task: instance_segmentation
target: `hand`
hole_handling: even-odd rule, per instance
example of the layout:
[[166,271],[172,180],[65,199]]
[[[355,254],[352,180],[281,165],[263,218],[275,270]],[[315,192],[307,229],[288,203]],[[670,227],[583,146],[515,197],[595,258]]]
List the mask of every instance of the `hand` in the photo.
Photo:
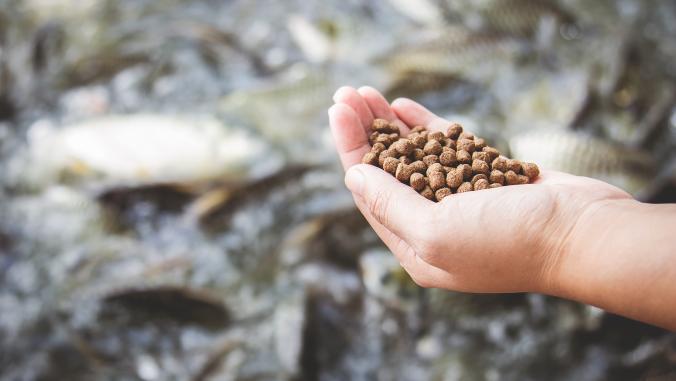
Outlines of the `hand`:
[[435,115],[417,103],[407,99],[397,99],[390,105],[378,91],[367,86],[357,89],[342,87],[334,95],[335,104],[329,109],[330,124],[340,158],[346,172],[346,185],[352,191],[356,204],[375,231],[393,253],[414,281],[421,286],[473,292],[509,292],[536,291],[555,294],[560,280],[560,269],[570,247],[570,237],[580,228],[579,221],[610,200],[632,199],[626,192],[600,181],[552,171],[543,171],[535,183],[451,195],[438,203],[431,202],[381,169],[369,165],[359,164],[364,153],[369,151],[368,130],[374,118],[382,118],[397,124],[405,137],[412,126],[422,125],[433,131],[445,131],[449,122]]

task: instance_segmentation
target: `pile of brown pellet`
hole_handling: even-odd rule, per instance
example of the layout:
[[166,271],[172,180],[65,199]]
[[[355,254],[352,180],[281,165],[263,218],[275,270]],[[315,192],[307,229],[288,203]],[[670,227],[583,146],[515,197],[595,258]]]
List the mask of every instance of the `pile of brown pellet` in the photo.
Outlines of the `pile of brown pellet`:
[[445,132],[430,132],[421,126],[414,127],[408,136],[401,138],[399,128],[383,119],[376,119],[373,123],[370,137],[371,151],[364,155],[362,162],[380,167],[403,183],[408,184],[427,199],[439,201],[451,194],[499,187],[507,185],[527,184],[539,176],[539,168],[534,164],[506,158],[496,149],[487,145],[484,139],[475,136],[456,123],[451,124]]

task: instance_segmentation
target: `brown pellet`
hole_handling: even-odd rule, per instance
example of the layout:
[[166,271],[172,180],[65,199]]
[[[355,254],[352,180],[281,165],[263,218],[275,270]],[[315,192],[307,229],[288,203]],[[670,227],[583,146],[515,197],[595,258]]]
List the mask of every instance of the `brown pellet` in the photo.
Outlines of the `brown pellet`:
[[476,150],[480,150],[486,147],[486,143],[484,139],[483,138],[479,138],[475,136],[474,138],[475,148]]
[[375,143],[371,148],[371,152],[376,153],[377,155],[379,154],[386,149],[385,145],[381,143]]
[[410,138],[413,144],[418,148],[422,149],[425,145],[427,143],[427,139],[423,136],[419,135],[413,136],[415,137]]
[[395,142],[390,146],[393,148],[401,155],[407,155],[411,154],[414,148],[414,145],[410,140],[406,139],[399,139],[399,140]]
[[472,177],[472,169],[470,165],[466,164],[462,164],[457,167],[457,168],[463,175],[463,179],[468,180]]
[[429,177],[430,174],[434,172],[443,172],[443,166],[439,163],[434,163],[430,165],[429,165],[426,171],[427,176]]
[[505,180],[505,177],[503,172],[499,170],[495,169],[491,171],[489,178],[490,182],[493,183],[504,184]]
[[539,176],[540,170],[539,172],[539,168],[536,164],[523,162],[522,165],[522,173],[530,179],[531,181]]
[[449,138],[452,139],[457,139],[463,131],[463,127],[460,124],[456,123],[452,123],[448,128],[446,133]]
[[492,165],[491,164],[492,169],[496,169],[504,173],[505,172],[507,171],[507,159],[501,156],[499,156],[493,160]]
[[413,169],[408,165],[404,163],[399,163],[397,167],[395,172],[395,176],[399,181],[404,183],[408,183],[410,178],[413,173]]
[[384,119],[375,119],[372,123],[372,130],[381,133],[390,133],[390,122]]
[[468,182],[464,182],[458,187],[457,192],[458,193],[460,193],[469,192],[473,190],[472,184]]
[[427,167],[424,162],[420,161],[415,161],[410,164],[410,165],[414,172],[419,172],[417,173],[425,174]]
[[376,142],[376,138],[381,134],[378,132],[372,132],[369,136],[369,143],[372,145]]
[[429,186],[426,186],[421,192],[420,190],[420,194],[427,199],[430,200],[434,201],[435,199],[435,194]]
[[498,188],[503,186],[502,184],[498,183],[491,183],[489,186],[489,188]]
[[477,180],[473,185],[473,189],[476,190],[481,190],[488,189],[489,187],[489,183],[487,179],[482,179],[484,178]]
[[377,166],[378,162],[378,156],[376,153],[372,152],[368,152],[363,156],[362,161],[363,164],[368,164],[372,165]]
[[428,175],[428,179],[430,188],[434,191],[446,186],[446,182],[445,175],[443,172],[439,172],[435,171]]
[[409,180],[411,187],[415,189],[417,192],[421,191],[427,186],[427,182],[424,176],[420,173],[415,172],[411,175]]
[[439,155],[442,151],[442,147],[439,141],[435,140],[429,140],[425,145],[423,149],[424,152],[429,155]]
[[399,157],[400,162],[407,164],[411,164],[412,160],[406,156],[404,155]]
[[383,167],[386,158],[396,158],[396,151],[388,149],[386,149],[379,154],[378,161],[379,166]]
[[472,153],[472,160],[481,160],[487,163],[490,163],[489,157],[488,153],[481,151],[476,151]]
[[439,156],[439,161],[442,165],[447,166],[452,166],[457,165],[458,161],[456,157],[456,151],[449,149],[449,150],[442,152]]
[[458,151],[462,150],[466,151],[470,153],[474,152],[475,148],[475,145],[473,140],[460,138],[457,142],[457,149]]
[[412,156],[414,160],[421,160],[424,158],[425,154],[423,150],[419,148],[415,148],[413,151]]
[[385,146],[388,147],[391,145],[392,141],[392,140],[389,135],[385,134],[380,134],[376,137],[375,142],[377,143],[381,143]]
[[505,184],[508,185],[514,185],[519,184],[519,180],[518,175],[514,171],[510,170],[509,170],[504,174],[505,178]]
[[427,166],[427,170],[425,170],[425,174],[429,177],[430,173],[435,172],[444,172],[444,168],[441,164],[437,163],[434,163],[434,164]]
[[521,170],[521,162],[517,160],[512,159],[508,159],[506,162],[507,169],[510,170],[514,171],[517,174],[519,174]]
[[441,188],[436,191],[435,194],[436,201],[440,201],[444,198],[451,195],[453,193],[452,192],[449,188],[443,187],[445,188]]
[[482,151],[488,154],[489,158],[487,162],[488,162],[492,163],[500,154],[500,153],[497,149],[493,147],[487,146],[482,149]]
[[447,186],[454,189],[458,187],[462,184],[463,180],[463,175],[462,171],[457,169],[458,168],[451,168],[448,172],[446,176],[446,182]]
[[472,163],[472,170],[474,174],[480,174],[488,175],[490,170],[489,166],[485,161],[481,160],[473,160]]
[[484,174],[476,174],[478,175],[474,175],[471,180],[470,183],[474,186],[477,181],[480,180],[488,180],[487,176]]
[[392,157],[386,157],[384,160],[383,169],[387,172],[393,175],[397,174],[396,173],[397,167],[400,164],[399,159]]
[[470,164],[472,160],[471,155],[468,151],[460,150],[456,152],[456,159],[459,163],[464,164]]
[[424,156],[422,160],[427,166],[429,166],[435,163],[439,163],[439,157],[436,155],[426,155],[428,156]]
[[440,144],[445,137],[443,132],[439,131],[435,131],[433,132],[429,132],[427,137],[428,141],[435,140],[440,142]]
[[420,133],[418,132],[426,131],[426,128],[423,126],[416,126],[411,129],[411,133]]

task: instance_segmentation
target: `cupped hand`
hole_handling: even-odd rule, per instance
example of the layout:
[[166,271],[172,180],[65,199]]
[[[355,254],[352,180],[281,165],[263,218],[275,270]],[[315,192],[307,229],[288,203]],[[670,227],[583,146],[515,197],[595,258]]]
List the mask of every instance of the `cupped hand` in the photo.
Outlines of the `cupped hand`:
[[450,195],[438,203],[427,200],[411,188],[375,166],[360,164],[362,156],[371,149],[367,138],[373,118],[382,118],[398,125],[404,137],[413,126],[421,125],[432,131],[445,131],[450,123],[432,113],[416,102],[406,99],[397,99],[390,105],[378,91],[370,87],[353,88],[341,87],[334,95],[335,104],[329,109],[330,124],[340,159],[346,171],[345,183],[353,193],[356,204],[375,231],[418,285],[470,292],[513,292],[528,291],[551,292],[557,287],[559,269],[566,256],[576,231],[585,228],[579,223],[586,214],[592,214],[606,201],[631,197],[619,189],[597,180],[544,170],[533,184],[511,186]]

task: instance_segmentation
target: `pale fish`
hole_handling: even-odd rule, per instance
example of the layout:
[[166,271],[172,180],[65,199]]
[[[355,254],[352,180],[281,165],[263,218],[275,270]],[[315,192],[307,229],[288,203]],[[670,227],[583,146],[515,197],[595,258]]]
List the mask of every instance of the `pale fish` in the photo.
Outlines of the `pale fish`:
[[231,180],[245,175],[252,166],[254,159],[261,157],[267,146],[259,139],[239,129],[228,128],[214,118],[205,116],[176,115],[134,114],[99,117],[75,124],[58,127],[47,121],[39,121],[30,127],[28,145],[22,158],[13,165],[19,182],[39,187],[54,181],[81,182],[109,185],[135,185],[174,182],[182,183],[214,179]]
[[587,100],[589,91],[589,74],[582,70],[566,69],[557,73],[539,72],[535,70],[498,78],[493,89],[493,95],[500,99],[508,128],[522,130],[524,126],[532,127],[547,127],[562,128],[569,125],[584,106]]
[[490,34],[473,33],[466,29],[455,27],[449,27],[431,34],[420,35],[416,42],[398,47],[387,54],[376,59],[375,63],[383,65],[387,70],[396,76],[406,75],[406,73],[428,73],[454,75],[484,83],[489,81],[499,75],[505,69],[511,69],[515,60],[522,52],[524,47],[523,42],[517,39]]
[[632,194],[638,194],[652,182],[656,175],[656,162],[645,152],[631,149],[583,134],[562,130],[535,130],[511,138],[509,142],[511,152],[514,158],[537,163],[541,168],[562,171],[577,175],[592,177],[608,182],[621,188]]
[[262,135],[274,141],[287,143],[317,129],[318,124],[325,115],[325,111],[332,103],[331,96],[338,85],[332,79],[330,74],[324,71],[316,71],[301,67],[297,67],[286,73],[279,81],[236,90],[224,98],[221,103],[221,110],[256,128]]

